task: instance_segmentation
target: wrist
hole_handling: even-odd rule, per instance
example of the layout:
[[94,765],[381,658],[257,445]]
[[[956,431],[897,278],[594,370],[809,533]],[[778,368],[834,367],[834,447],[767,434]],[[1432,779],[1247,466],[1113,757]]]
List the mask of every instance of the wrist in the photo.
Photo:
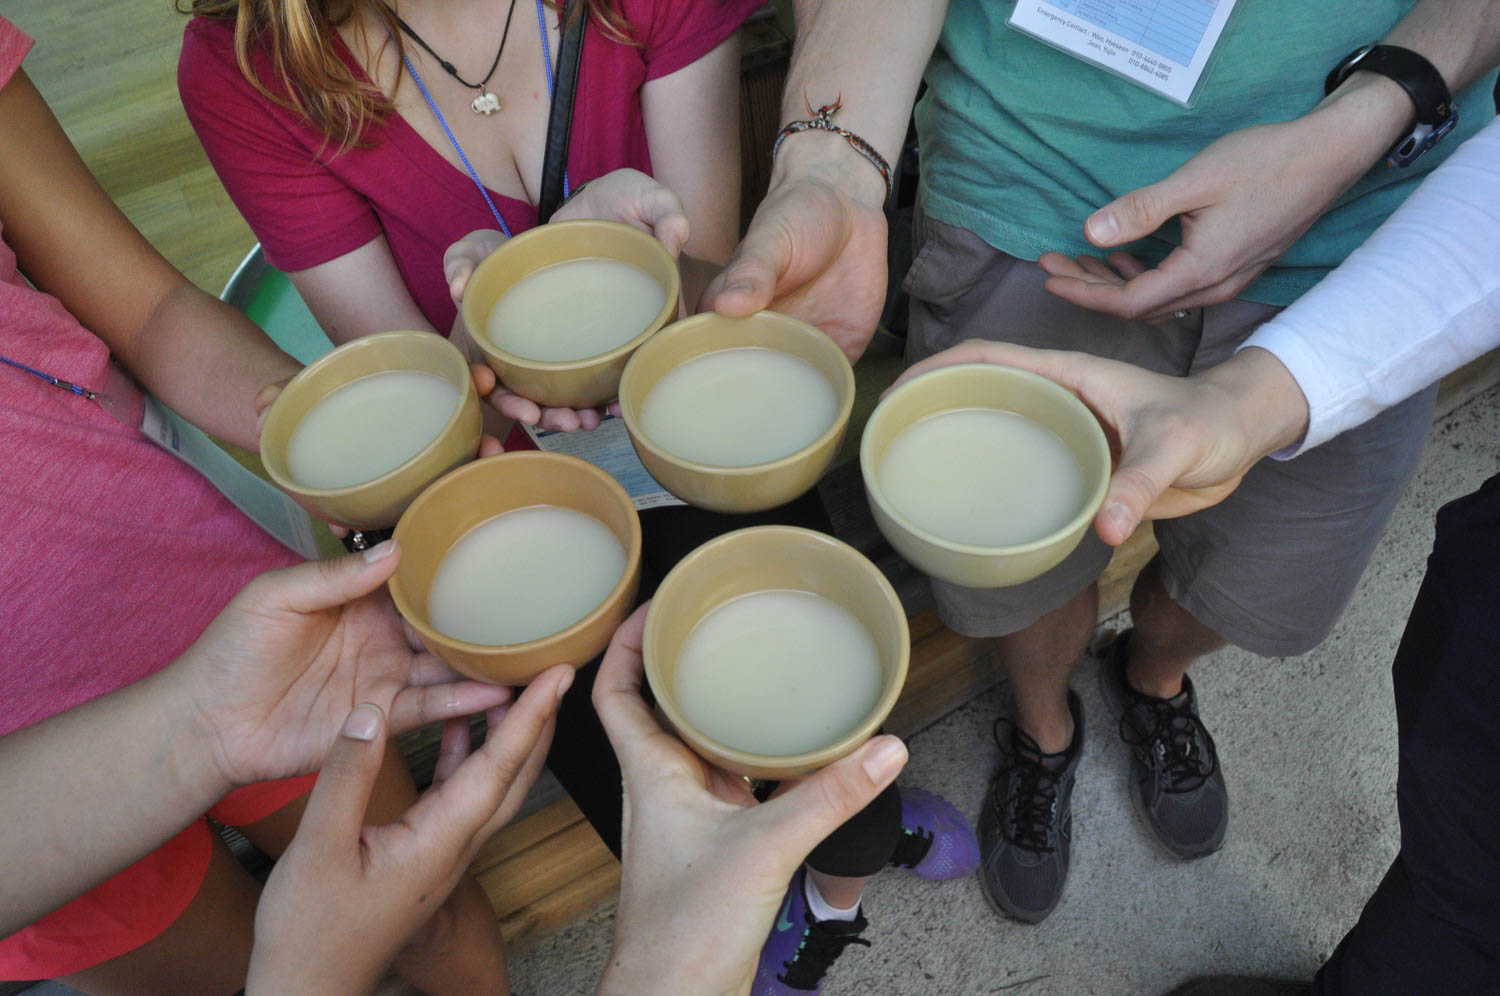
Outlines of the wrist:
[[782,184],[804,178],[821,180],[832,185],[844,195],[875,210],[882,210],[887,196],[887,185],[877,167],[863,156],[844,137],[825,131],[809,130],[787,136],[776,155],[769,184],[773,189]]
[[1417,116],[1412,100],[1400,84],[1380,74],[1356,69],[1347,79],[1308,114],[1307,120],[1317,122],[1321,143],[1347,164],[1351,182],[1383,158],[1389,149],[1411,130]]
[[[738,959],[729,951],[738,932],[734,923],[719,923],[719,930],[704,932],[701,920],[693,914],[694,903],[685,901],[680,893],[672,890],[645,898],[622,892],[610,956],[596,989],[597,996],[630,996],[645,992],[693,992],[713,996],[734,996],[745,991],[755,972],[755,954]],[[763,930],[770,930],[769,916]]]
[[146,679],[141,684],[154,683],[155,692],[165,702],[159,714],[167,719],[166,741],[173,745],[171,757],[176,770],[176,779],[197,798],[207,799],[210,805],[236,787],[239,783],[230,776],[223,754],[221,738],[211,719],[200,706],[196,675],[200,669],[193,666],[193,647],[167,667]]
[[1253,346],[1242,349],[1227,361],[1206,372],[1203,378],[1222,390],[1229,398],[1228,410],[1237,422],[1248,451],[1257,460],[1295,444],[1305,437],[1309,422],[1309,409],[1307,400],[1296,380],[1284,364],[1272,352]]

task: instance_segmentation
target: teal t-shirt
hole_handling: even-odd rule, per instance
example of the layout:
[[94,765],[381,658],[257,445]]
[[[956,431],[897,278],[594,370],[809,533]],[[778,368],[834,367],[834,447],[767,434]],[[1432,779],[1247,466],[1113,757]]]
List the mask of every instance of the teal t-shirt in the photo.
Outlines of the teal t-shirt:
[[[996,248],[1029,260],[1046,251],[1099,254],[1082,236],[1083,222],[1092,212],[1130,190],[1161,180],[1217,138],[1247,126],[1297,118],[1321,101],[1325,76],[1347,52],[1384,36],[1416,0],[1241,0],[1192,108],[1182,106],[1005,26],[1014,4],[1003,0],[951,0],[937,49],[925,75],[930,89],[915,112],[921,152],[924,209],[934,218],[970,229]],[[1456,97],[1461,110],[1458,128],[1411,168],[1374,167],[1241,296],[1263,303],[1288,305],[1358,247],[1436,165],[1493,116],[1493,73]],[[1169,252],[1178,236],[1174,222],[1157,235],[1124,248],[1155,264]]]

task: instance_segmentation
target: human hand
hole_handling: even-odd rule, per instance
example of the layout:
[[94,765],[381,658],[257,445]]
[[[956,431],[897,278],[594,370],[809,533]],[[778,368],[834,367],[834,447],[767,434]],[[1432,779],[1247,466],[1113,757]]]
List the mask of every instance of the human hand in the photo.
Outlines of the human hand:
[[1368,89],[1353,83],[1306,115],[1293,121],[1249,127],[1219,138],[1163,180],[1129,192],[1095,212],[1083,225],[1086,238],[1101,249],[1119,246],[1150,235],[1175,216],[1181,220],[1182,242],[1157,267],[1149,268],[1127,252],[1113,252],[1103,261],[1087,255],[1073,259],[1056,252],[1043,254],[1037,262],[1049,275],[1046,290],[1079,306],[1129,319],[1161,320],[1178,311],[1224,302],[1241,293],[1289,248],[1375,162],[1390,143],[1391,120],[1398,126],[1411,105],[1391,104],[1381,92]]
[[552,738],[558,704],[573,678],[573,669],[558,665],[536,679],[511,707],[492,710],[485,745],[467,758],[468,724],[448,724],[433,787],[395,823],[384,826],[364,826],[365,808],[382,761],[388,731],[384,711],[365,701],[349,713],[325,760],[295,838],[275,866],[259,904],[247,991],[251,993],[340,993],[370,991],[403,944],[446,900],[484,842],[515,814],[540,769]]
[[1031,371],[1059,383],[1079,396],[1101,422],[1117,463],[1094,523],[1101,540],[1115,546],[1127,540],[1143,519],[1174,518],[1220,502],[1232,492],[1246,473],[1259,459],[1299,440],[1308,424],[1308,404],[1294,378],[1273,354],[1257,348],[1246,348],[1221,365],[1187,378],[1164,376],[1128,364],[1080,353],[1035,349],[973,339],[928,358],[905,371],[893,387],[935,368],[962,363],[995,363]]
[[388,715],[394,732],[403,732],[437,720],[477,713],[508,702],[509,690],[477,681],[462,680],[433,655],[412,651],[390,599],[379,589],[395,570],[402,552],[392,540],[363,553],[261,574],[242,589],[172,668],[178,673],[169,685],[183,714],[191,717],[227,788],[316,770],[349,710],[359,702],[373,703]]
[[777,162],[769,190],[725,269],[705,289],[697,307],[731,317],[741,317],[769,308],[809,322],[833,338],[853,363],[869,344],[884,306],[888,276],[886,219],[883,210],[885,188],[870,164],[847,150],[832,150],[844,157],[827,163],[812,160],[822,139],[845,145],[837,136],[803,134],[785,146]]
[[621,764],[625,788],[621,893],[614,946],[600,992],[741,992],[747,987],[789,881],[810,850],[892,782],[906,761],[906,748],[895,737],[879,736],[770,801],[757,805],[744,780],[708,764],[660,726],[640,696],[642,673],[641,642],[648,606],[642,606],[619,628],[607,650],[593,689],[593,702]]

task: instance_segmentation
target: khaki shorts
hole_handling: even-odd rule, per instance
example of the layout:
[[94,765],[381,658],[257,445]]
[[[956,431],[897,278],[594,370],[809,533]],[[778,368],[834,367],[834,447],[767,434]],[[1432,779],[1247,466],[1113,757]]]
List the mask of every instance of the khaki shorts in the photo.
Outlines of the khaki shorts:
[[[1171,597],[1195,618],[1235,645],[1268,657],[1305,653],[1325,638],[1347,604],[1396,503],[1414,473],[1433,414],[1436,386],[1291,461],[1261,460],[1225,502],[1186,517],[1155,522],[1164,585]],[[1222,363],[1251,332],[1280,309],[1238,299],[1157,325],[1124,321],[1076,307],[1044,291],[1041,268],[993,248],[972,232],[928,218],[917,209],[914,258],[906,283],[912,305],[906,360],[910,364],[972,337],[1086,352],[1181,376]],[[934,580],[932,586],[942,620],[952,629],[969,636],[997,636],[1016,632],[1069,601],[1102,573],[1113,553],[1091,530],[1077,550],[1056,568],[1032,582],[1007,589],[969,589]]]

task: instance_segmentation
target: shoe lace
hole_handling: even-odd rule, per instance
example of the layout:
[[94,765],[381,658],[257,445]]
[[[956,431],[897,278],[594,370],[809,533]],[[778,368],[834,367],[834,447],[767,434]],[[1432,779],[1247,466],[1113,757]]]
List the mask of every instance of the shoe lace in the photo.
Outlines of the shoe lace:
[[778,980],[793,988],[812,990],[818,986],[834,961],[853,943],[868,947],[872,943],[859,935],[868,925],[866,918],[859,914],[853,922],[833,921],[825,922],[814,919],[810,913],[805,913],[808,928],[800,947],[791,960],[783,962],[784,973],[777,976]]
[[1182,793],[1193,791],[1206,783],[1216,770],[1217,760],[1216,748],[1210,733],[1186,703],[1173,700],[1142,700],[1131,705],[1121,717],[1119,727],[1121,738],[1135,750],[1144,763],[1161,771],[1166,793]]
[[[1046,767],[1041,759],[1042,753],[1036,741],[1009,720],[997,719],[992,730],[998,746],[1009,761],[999,772],[991,798],[1003,835],[1018,847],[1038,853],[1049,853],[1055,850],[1052,833],[1057,810],[1059,777]],[[1001,786],[1006,787],[1003,802],[999,797]]]
[[920,826],[904,827],[898,842],[890,863],[897,867],[913,868],[925,858],[930,850],[935,837],[933,830]]

